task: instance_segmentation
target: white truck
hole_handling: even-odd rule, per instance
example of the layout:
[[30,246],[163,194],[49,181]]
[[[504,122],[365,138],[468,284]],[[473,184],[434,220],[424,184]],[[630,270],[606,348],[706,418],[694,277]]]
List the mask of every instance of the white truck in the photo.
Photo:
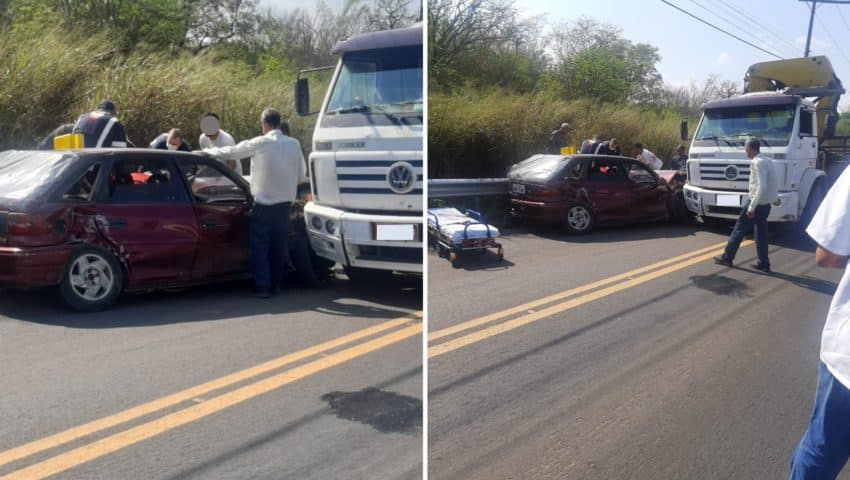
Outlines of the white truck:
[[[736,219],[747,197],[750,162],[744,150],[744,142],[751,136],[761,139],[761,152],[772,160],[779,179],[779,201],[772,206],[768,220],[774,222],[795,222],[804,227],[819,205],[832,179],[838,175],[845,164],[842,154],[845,146],[833,135],[838,118],[837,103],[844,90],[826,57],[819,56],[759,63],[750,66],[745,77],[744,94],[735,97],[707,102],[690,147],[687,165],[688,182],[684,189],[685,202],[689,211],[704,218]],[[683,124],[683,138],[687,137],[687,127]]]
[[[342,265],[352,280],[371,278],[377,273],[393,272],[423,272],[423,251],[423,31],[421,23],[407,28],[361,34],[338,43],[332,52],[340,57],[334,71],[316,121],[308,163],[312,195],[304,210],[311,246],[318,255]],[[300,71],[296,86],[296,109],[300,115],[310,115],[309,84],[304,74],[318,69]]]

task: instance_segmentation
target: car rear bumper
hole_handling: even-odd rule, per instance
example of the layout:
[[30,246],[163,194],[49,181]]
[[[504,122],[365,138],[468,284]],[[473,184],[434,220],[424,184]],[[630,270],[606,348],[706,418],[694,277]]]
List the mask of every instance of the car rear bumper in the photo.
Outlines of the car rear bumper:
[[511,214],[518,218],[544,223],[557,223],[561,222],[566,218],[567,206],[564,204],[552,204],[511,198]]
[[60,246],[19,248],[15,247],[0,247],[0,287],[9,288],[32,288],[56,285],[60,282],[68,259],[73,250],[72,246],[64,245]]

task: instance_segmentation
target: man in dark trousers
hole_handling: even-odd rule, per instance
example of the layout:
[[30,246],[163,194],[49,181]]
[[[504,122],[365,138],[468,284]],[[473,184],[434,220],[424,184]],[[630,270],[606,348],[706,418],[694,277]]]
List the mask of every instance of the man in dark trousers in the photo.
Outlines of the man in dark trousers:
[[97,110],[90,112],[79,117],[73,129],[73,133],[82,133],[84,136],[84,148],[91,148],[127,147],[127,140],[124,127],[118,120],[114,103],[109,100],[104,100],[100,102]]
[[734,258],[745,235],[754,229],[758,262],[752,265],[754,269],[767,273],[771,271],[768,255],[768,224],[767,219],[771,209],[771,204],[778,199],[778,180],[771,160],[760,155],[760,141],[752,137],[746,141],[745,148],[747,156],[751,159],[750,168],[748,199],[743,206],[741,212],[728,241],[723,255],[715,258],[715,263],[726,266],[732,267]]
[[241,142],[237,145],[203,149],[204,153],[220,160],[235,159],[250,157],[251,191],[254,201],[250,222],[250,250],[252,271],[254,278],[255,297],[266,298],[282,289],[284,278],[284,247],[288,227],[290,206],[297,196],[297,184],[306,179],[306,168],[302,150],[299,141],[281,133],[281,117],[277,110],[267,108],[261,115],[262,136]]
[[560,154],[561,148],[567,146],[568,136],[571,129],[570,125],[565,122],[561,124],[560,129],[553,131],[550,135],[547,153],[552,154]]

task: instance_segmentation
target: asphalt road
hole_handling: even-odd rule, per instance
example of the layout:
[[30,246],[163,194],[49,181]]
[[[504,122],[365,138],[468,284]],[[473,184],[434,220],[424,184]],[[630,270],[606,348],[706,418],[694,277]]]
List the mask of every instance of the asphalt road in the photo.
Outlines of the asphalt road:
[[577,237],[546,229],[515,229],[503,238],[506,262],[499,265],[494,254],[472,255],[455,270],[446,260],[429,254],[429,386],[428,467],[430,479],[744,479],[786,479],[789,455],[803,432],[810,415],[816,381],[820,334],[831,297],[841,273],[814,266],[813,246],[787,230],[771,238],[772,276],[748,268],[756,256],[753,244],[740,249],[735,268],[725,268],[710,261],[727,238],[728,228],[661,224],[604,230]]
[[422,360],[421,277],[401,277],[385,288],[353,286],[343,275],[326,290],[293,289],[266,301],[249,297],[247,285],[239,283],[191,289],[183,292],[125,296],[111,311],[90,315],[70,314],[50,292],[0,292],[0,478],[125,479],[360,479],[364,478],[413,479],[422,478]]

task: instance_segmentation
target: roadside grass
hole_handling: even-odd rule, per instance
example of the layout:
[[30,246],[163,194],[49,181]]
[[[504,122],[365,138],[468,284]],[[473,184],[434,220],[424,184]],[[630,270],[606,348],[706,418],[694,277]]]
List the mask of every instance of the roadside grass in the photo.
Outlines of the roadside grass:
[[455,94],[433,93],[429,94],[428,139],[429,174],[431,178],[462,178],[503,177],[511,165],[537,153],[544,152],[551,132],[566,120],[575,128],[570,140],[571,145],[579,147],[583,139],[599,134],[604,139],[617,138],[625,156],[637,155],[632,143],[639,142],[658,155],[669,167],[669,159],[679,141],[679,117],[672,112],[623,105],[603,104],[587,99],[568,101],[560,100],[544,93],[526,94],[514,94],[496,90],[486,92],[467,90]]
[[[259,135],[260,112],[270,106],[277,108],[290,125],[292,133],[308,151],[314,118],[296,118],[293,97],[294,74],[282,69],[266,72],[258,71],[244,63],[212,53],[195,56],[184,53],[138,51],[128,55],[122,53],[116,41],[118,37],[107,30],[93,34],[72,32],[56,27],[35,31],[23,28],[0,30],[0,150],[35,147],[38,141],[60,124],[74,122],[81,114],[93,110],[102,98],[111,98],[117,106],[119,119],[124,123],[130,139],[138,146],[145,146],[159,134],[173,127],[180,127],[195,148],[200,134],[199,118],[207,111],[214,111],[222,118],[222,128],[232,134],[237,141]],[[317,84],[313,91],[321,91]]]

